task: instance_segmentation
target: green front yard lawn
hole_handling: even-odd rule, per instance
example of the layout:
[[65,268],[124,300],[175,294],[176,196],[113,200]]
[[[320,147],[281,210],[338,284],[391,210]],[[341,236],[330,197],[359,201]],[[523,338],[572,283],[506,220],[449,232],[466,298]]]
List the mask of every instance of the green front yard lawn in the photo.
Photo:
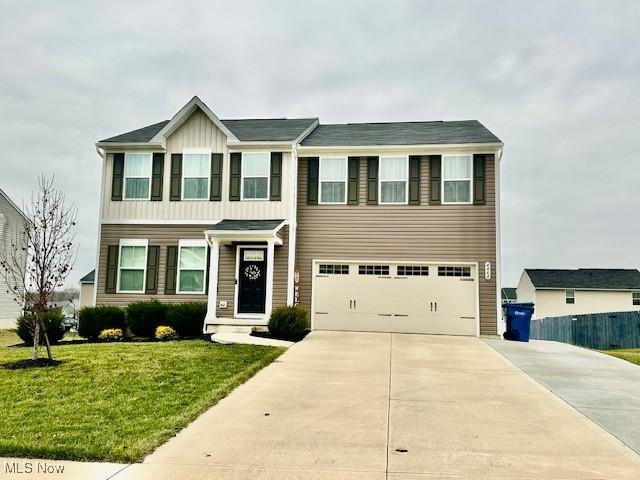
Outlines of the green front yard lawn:
[[80,344],[54,346],[54,358],[62,362],[56,366],[41,368],[13,369],[7,368],[12,362],[30,358],[31,349],[22,347],[0,347],[0,456],[128,462],[138,461],[192,421],[199,415],[280,355],[283,349],[245,345],[218,345],[202,340],[171,342]]
[[629,349],[616,349],[602,350],[602,352],[633,363],[640,365],[640,348],[631,348]]

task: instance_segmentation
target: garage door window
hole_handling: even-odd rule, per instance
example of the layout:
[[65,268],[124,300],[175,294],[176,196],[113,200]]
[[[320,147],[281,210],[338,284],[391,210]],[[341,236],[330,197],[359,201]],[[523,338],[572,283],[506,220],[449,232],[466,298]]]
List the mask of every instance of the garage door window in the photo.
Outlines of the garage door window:
[[380,203],[385,204],[407,204],[408,163],[408,157],[380,157],[379,161],[380,187]]
[[471,267],[447,266],[438,266],[438,276],[445,277],[471,277]]
[[384,276],[389,275],[389,265],[359,265],[359,275],[380,275]]
[[338,275],[349,275],[349,265],[337,264],[319,264],[319,274]]
[[397,268],[397,276],[429,276],[429,267],[424,265],[398,265]]
[[320,178],[320,203],[346,203],[347,158],[320,158],[319,174]]

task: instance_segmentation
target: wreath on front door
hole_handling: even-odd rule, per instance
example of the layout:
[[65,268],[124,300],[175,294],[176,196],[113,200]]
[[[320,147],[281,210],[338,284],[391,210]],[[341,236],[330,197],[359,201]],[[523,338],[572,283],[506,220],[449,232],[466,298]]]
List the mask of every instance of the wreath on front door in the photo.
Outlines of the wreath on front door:
[[254,264],[247,266],[244,271],[245,277],[252,281],[256,280],[260,277],[261,273],[261,272],[258,266]]

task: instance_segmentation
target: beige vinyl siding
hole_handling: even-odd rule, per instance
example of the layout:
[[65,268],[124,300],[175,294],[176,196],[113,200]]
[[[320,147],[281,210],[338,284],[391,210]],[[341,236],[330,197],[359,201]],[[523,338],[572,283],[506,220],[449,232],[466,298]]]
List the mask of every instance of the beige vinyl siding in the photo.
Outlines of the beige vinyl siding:
[[[20,213],[0,194],[0,248],[10,248],[11,242],[22,229],[24,220]],[[6,285],[0,275],[0,329],[9,328],[15,328],[15,320],[21,313],[22,309],[22,305],[16,301],[12,294],[7,293]],[[24,256],[24,261],[26,265],[26,256]]]
[[[420,205],[366,205],[366,181],[367,167],[365,158],[360,161],[359,205],[307,205],[307,158],[300,158],[298,180],[297,242],[296,265],[300,272],[300,297],[302,305],[311,308],[312,259],[397,261],[404,260],[439,262],[479,262],[480,318],[480,334],[496,335],[496,242],[494,162],[488,161],[486,167],[486,205],[451,205],[429,206],[429,174],[428,157],[423,157],[421,163]],[[484,280],[484,261],[490,261],[492,265],[492,279]]]
[[[166,267],[167,246],[178,246],[178,241],[182,239],[204,239],[204,226],[192,225],[103,225],[102,229],[97,284],[97,305],[110,305],[125,306],[134,301],[156,299],[162,302],[206,301],[207,294],[186,294],[164,295]],[[109,245],[118,245],[121,239],[148,239],[149,246],[160,245],[160,253],[158,279],[158,293],[153,295],[121,293],[113,294],[105,294],[105,288],[107,253]]]
[[[127,151],[123,149],[116,149],[107,153],[104,182],[104,198],[102,212],[103,221],[110,222],[121,220],[195,220],[199,221],[225,218],[246,219],[271,218],[288,218],[292,191],[289,180],[291,165],[291,153],[285,151],[283,155],[282,188],[282,201],[229,201],[229,151],[226,144],[226,137],[199,108],[167,139],[163,183],[163,200],[158,202],[133,200],[111,201],[111,189],[113,165],[113,153]],[[223,153],[222,194],[222,201],[169,201],[171,157],[171,153],[182,153],[184,148],[211,148],[213,153]],[[272,147],[271,151],[282,151],[287,149]]]
[[81,308],[88,306],[92,306],[94,298],[94,283],[84,283],[80,285],[79,306]]
[[632,300],[632,290],[591,290],[569,289],[574,291],[575,303],[571,304],[566,303],[565,289],[536,289],[535,297],[536,299],[533,318],[539,319],[548,317],[597,313],[633,311],[640,311],[640,306],[634,306]]

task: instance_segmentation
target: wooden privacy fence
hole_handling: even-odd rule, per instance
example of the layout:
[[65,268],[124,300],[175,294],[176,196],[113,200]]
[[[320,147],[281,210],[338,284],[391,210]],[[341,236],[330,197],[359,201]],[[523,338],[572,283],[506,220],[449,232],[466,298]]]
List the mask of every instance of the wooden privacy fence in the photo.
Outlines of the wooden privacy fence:
[[640,312],[614,312],[610,313],[589,314],[552,317],[531,321],[531,339],[548,340],[557,341],[596,349],[619,348],[631,348],[640,347]]

